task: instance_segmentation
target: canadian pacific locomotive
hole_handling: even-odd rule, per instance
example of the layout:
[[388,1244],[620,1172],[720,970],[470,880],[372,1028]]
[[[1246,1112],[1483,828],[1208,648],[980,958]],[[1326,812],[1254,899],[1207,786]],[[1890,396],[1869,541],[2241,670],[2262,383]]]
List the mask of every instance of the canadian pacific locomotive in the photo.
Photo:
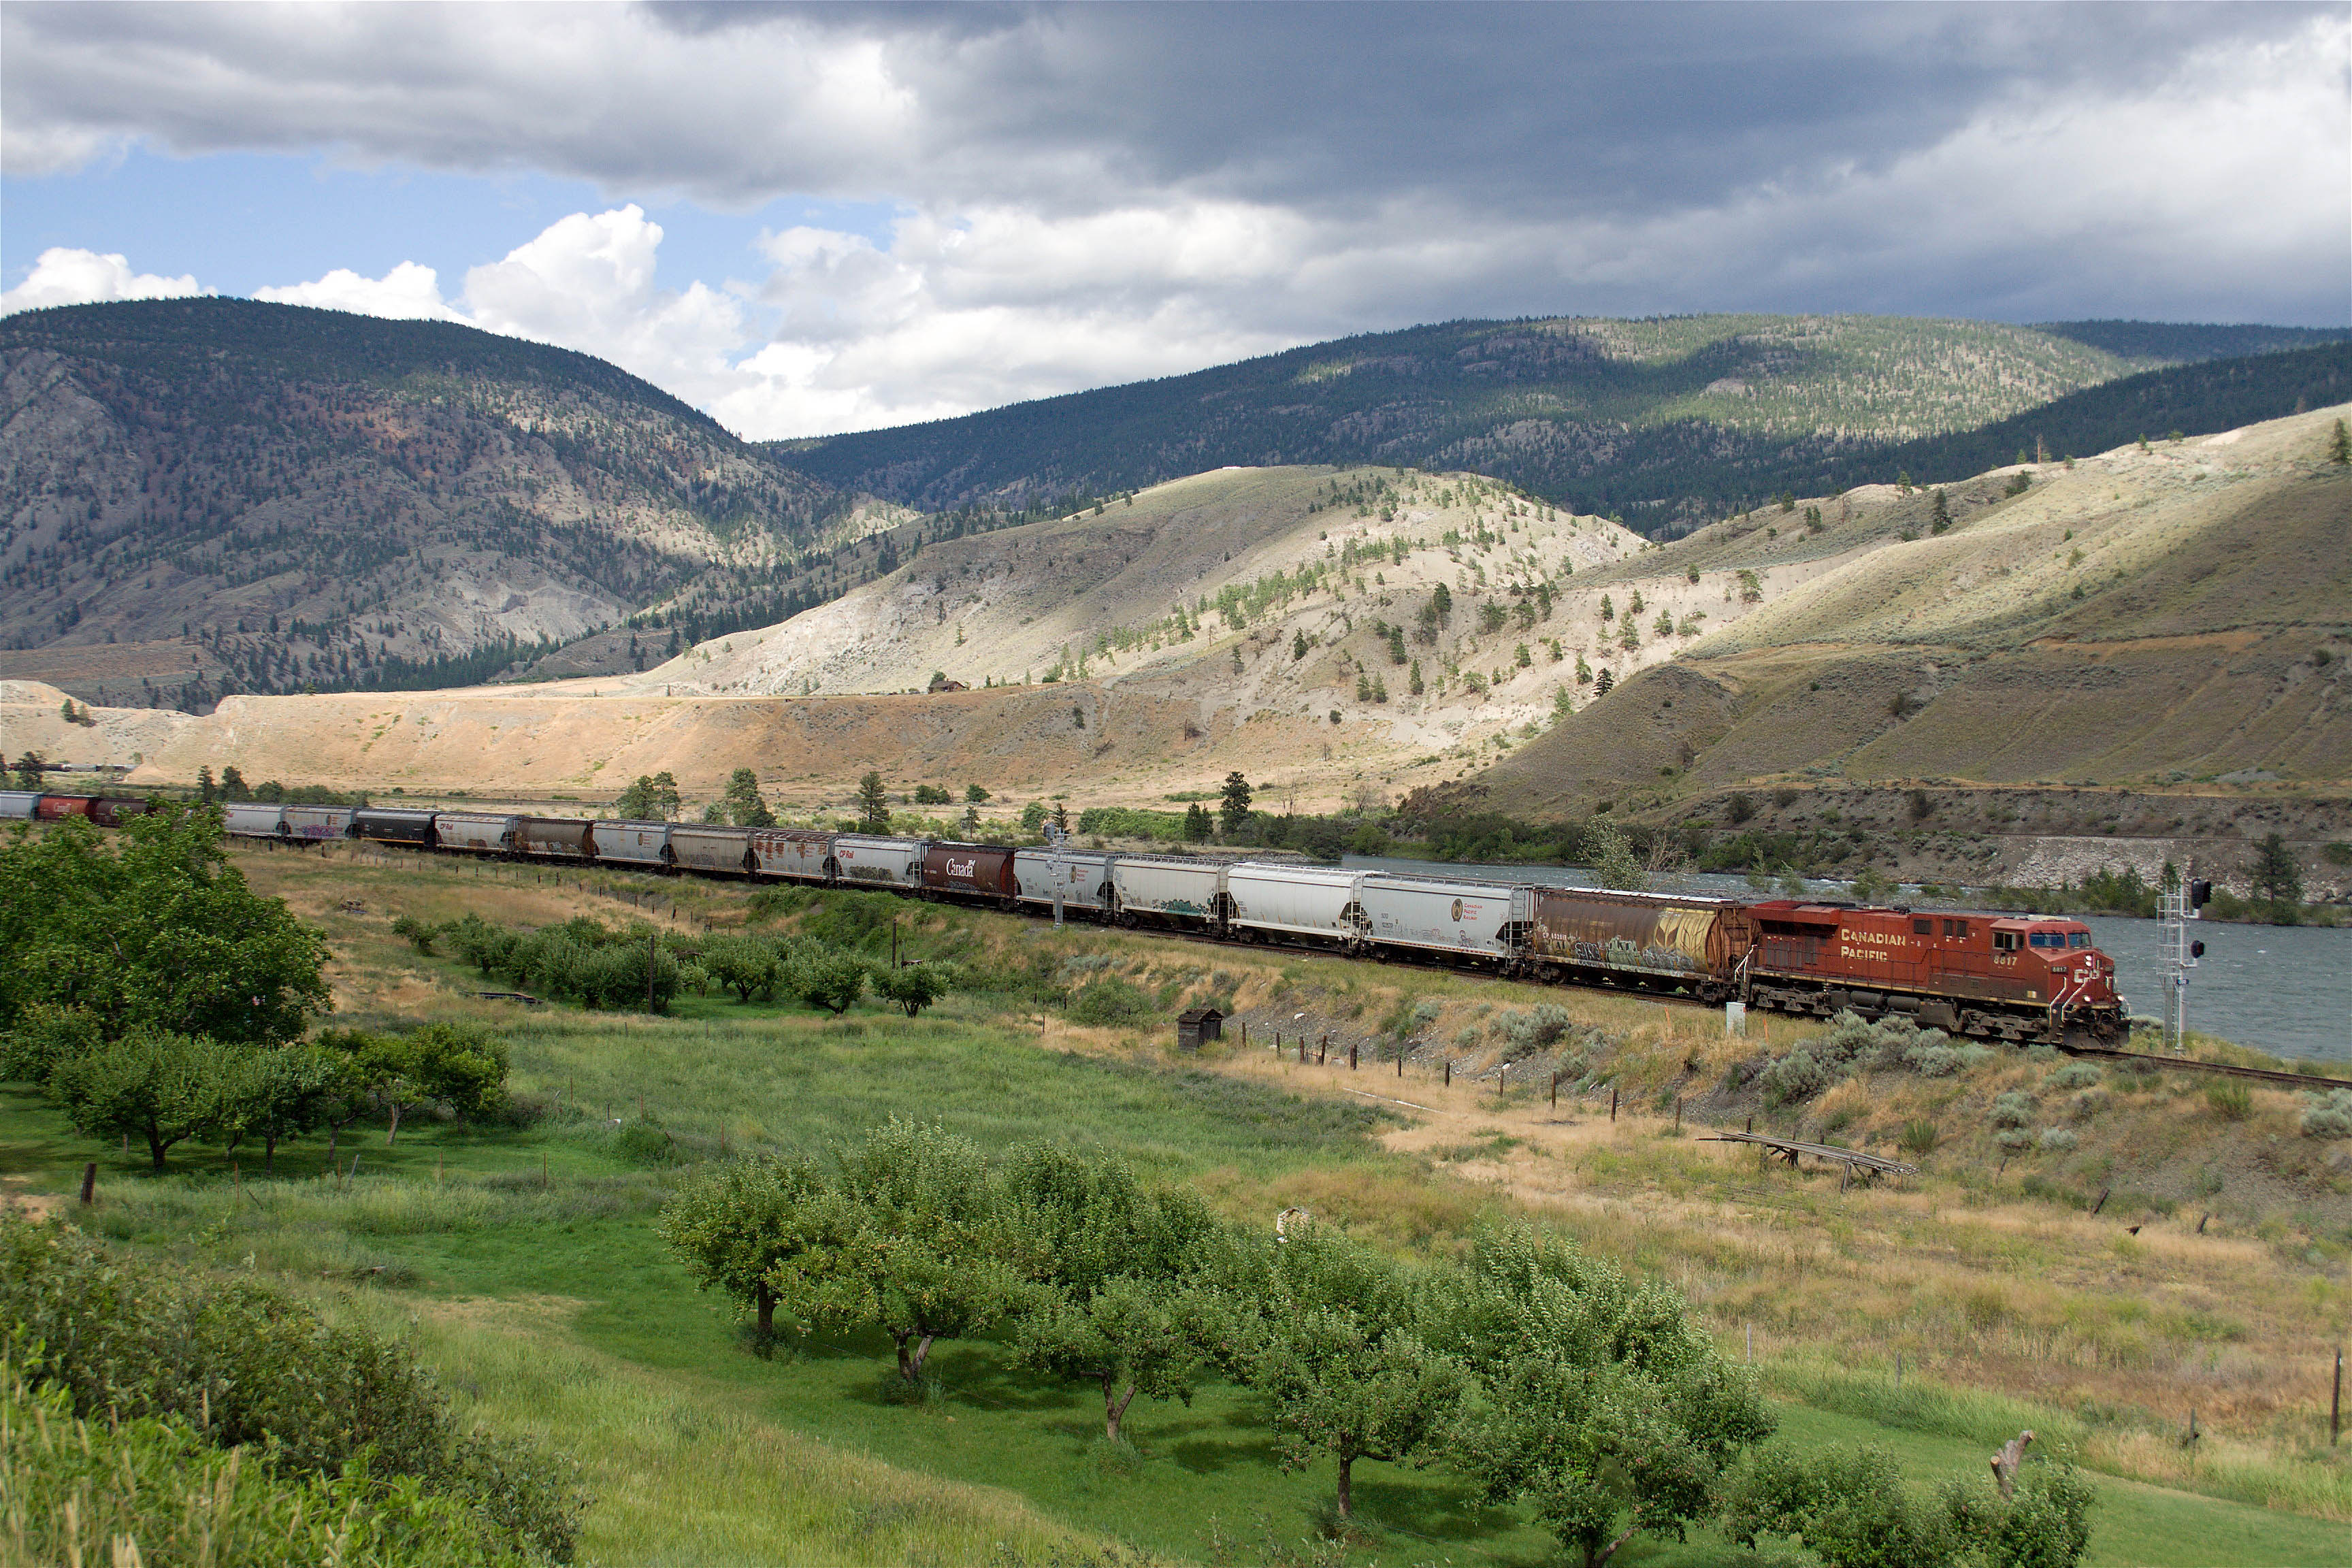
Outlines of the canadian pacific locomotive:
[[[1762,901],[1076,848],[1022,848],[859,834],[488,813],[236,804],[225,811],[229,835],[280,842],[343,838],[463,855],[614,866],[862,888],[1040,913],[1049,908],[1116,924],[1484,970],[1528,980],[1633,990],[1808,1015],[1903,1016],[1954,1034],[2021,1042],[2108,1044],[2123,1037],[2127,1023],[2113,965],[2078,921],[1780,899]],[[148,807],[131,799],[0,792],[0,819],[88,817],[107,826]]]

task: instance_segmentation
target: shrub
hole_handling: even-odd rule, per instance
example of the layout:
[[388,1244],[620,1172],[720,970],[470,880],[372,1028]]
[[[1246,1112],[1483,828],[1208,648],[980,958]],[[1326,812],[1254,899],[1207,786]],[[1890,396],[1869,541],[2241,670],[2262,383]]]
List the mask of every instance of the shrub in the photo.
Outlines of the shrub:
[[1932,1121],[1922,1119],[1906,1121],[1900,1132],[1899,1146],[1904,1152],[1917,1158],[1932,1153],[1938,1145],[1940,1139],[1937,1130]]
[[378,1480],[362,1458],[342,1476],[281,1477],[262,1463],[213,1447],[182,1417],[79,1420],[64,1388],[34,1388],[12,1363],[0,1363],[0,1426],[13,1434],[8,1475],[15,1509],[0,1533],[11,1561],[31,1563],[95,1562],[94,1545],[106,1542],[113,1563],[234,1563],[247,1568],[306,1568],[320,1563],[398,1563],[406,1568],[482,1568],[521,1562],[475,1511],[450,1499],[425,1495],[412,1479]]
[[404,914],[394,919],[391,928],[394,933],[409,942],[415,952],[423,955],[432,955],[435,942],[441,932],[441,927],[436,923],[418,921],[415,917]]
[[2103,1073],[2099,1068],[2090,1062],[2074,1061],[2062,1068],[2047,1080],[2050,1087],[2059,1090],[2075,1090],[2096,1087],[2103,1079]]
[[402,1345],[357,1328],[330,1326],[305,1304],[255,1282],[184,1279],[113,1255],[68,1228],[0,1216],[0,1320],[16,1326],[28,1353],[24,1373],[37,1387],[62,1389],[79,1416],[166,1417],[194,1425],[208,1442],[223,1448],[252,1445],[279,1476],[336,1478],[351,1467],[413,1479],[425,1492],[460,1501],[519,1543],[568,1562],[583,1502],[569,1463],[525,1445],[460,1428],[428,1371]]
[[2032,1097],[2020,1091],[2005,1091],[1994,1099],[1989,1113],[1992,1124],[1997,1128],[2021,1128],[2030,1124],[2033,1118],[2034,1103]]
[[2059,1127],[2047,1127],[2042,1131],[2037,1141],[2040,1150],[2048,1152],[2063,1152],[2072,1151],[2076,1145],[2076,1136],[2072,1131]]
[[2000,1149],[2011,1153],[2022,1152],[2032,1148],[2034,1142],[2033,1134],[2022,1128],[2006,1128],[1996,1135],[1996,1142]]
[[1571,1020],[1568,1011],[1558,1004],[1544,1002],[1525,1012],[1506,1014],[1500,1020],[1501,1028],[1513,1045],[1525,1052],[1549,1047],[1565,1033]]
[[1074,1022],[1097,1026],[1118,1026],[1144,1021],[1156,1011],[1151,1000],[1142,991],[1120,974],[1106,973],[1079,991],[1069,1005],[1068,1015]]
[[2205,1097],[2209,1109],[2216,1119],[2227,1121],[2245,1121],[2252,1113],[2251,1093],[2245,1085],[2231,1081],[2221,1081],[2206,1085]]
[[615,1152],[620,1158],[635,1164],[657,1167],[678,1163],[680,1160],[674,1139],[655,1118],[646,1117],[625,1126],[615,1139]]
[[1763,1100],[1768,1106],[1778,1106],[1805,1101],[1822,1092],[1834,1081],[1835,1074],[1820,1063],[1807,1048],[1800,1047],[1767,1066],[1759,1077]]
[[2352,1139],[2352,1089],[2338,1089],[2331,1092],[2304,1095],[2306,1104],[2300,1120],[2300,1130],[2305,1136],[2332,1140]]

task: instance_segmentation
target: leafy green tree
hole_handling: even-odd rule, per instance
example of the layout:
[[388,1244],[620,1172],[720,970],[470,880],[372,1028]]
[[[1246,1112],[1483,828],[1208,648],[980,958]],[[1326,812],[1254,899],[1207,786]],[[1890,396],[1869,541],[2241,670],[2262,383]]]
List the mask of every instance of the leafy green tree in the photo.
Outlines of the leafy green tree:
[[1047,817],[1047,809],[1043,802],[1032,800],[1024,806],[1020,815],[1020,820],[1024,833],[1035,834],[1041,829]]
[[991,792],[976,783],[967,784],[963,797],[966,803],[976,805],[987,803],[992,797]]
[[668,770],[651,775],[640,775],[615,801],[614,810],[622,819],[647,821],[669,820],[678,813],[681,800],[676,779]]
[[894,1341],[899,1374],[910,1385],[919,1381],[931,1345],[941,1337],[966,1337],[992,1326],[1017,1304],[1023,1292],[1020,1273],[1010,1260],[1003,1195],[977,1146],[939,1126],[894,1119],[858,1145],[837,1151],[826,1202],[811,1213],[813,1245],[780,1261],[770,1272],[779,1309],[821,1331],[849,1331],[877,1326]]
[[1342,1519],[1352,1516],[1352,1466],[1362,1459],[1420,1465],[1431,1462],[1457,1414],[1468,1380],[1461,1362],[1431,1347],[1418,1331],[1422,1314],[1412,1284],[1396,1266],[1310,1226],[1282,1244],[1275,1296],[1266,1304],[1252,1381],[1268,1395],[1279,1460],[1285,1469],[1299,1470],[1327,1454],[1337,1463],[1337,1507]]
[[315,1044],[297,1044],[256,1053],[249,1060],[236,1098],[235,1110],[243,1133],[259,1138],[265,1146],[265,1170],[274,1171],[274,1154],[279,1143],[306,1133],[322,1123],[338,1092],[344,1064],[336,1052]]
[[372,1093],[390,1114],[386,1147],[394,1146],[403,1115],[419,1106],[439,1104],[462,1119],[497,1111],[504,1103],[509,1060],[506,1044],[479,1025],[439,1022],[407,1035],[380,1037],[358,1058]]
[[1622,830],[1606,818],[1595,817],[1587,824],[1584,832],[1584,857],[1602,887],[1628,890],[1644,890],[1649,885],[1649,877]]
[[1229,773],[1223,785],[1220,816],[1224,832],[1229,836],[1236,834],[1245,826],[1251,814],[1253,791],[1244,775],[1238,770]]
[[1147,1192],[1127,1162],[1102,1152],[1085,1152],[1049,1141],[1022,1147],[1008,1156],[1003,1180],[1022,1256],[1043,1297],[1023,1312],[1015,1344],[1020,1361],[1052,1375],[1094,1382],[1103,1391],[1106,1436],[1118,1442],[1124,1414],[1136,1396],[1189,1402],[1197,1375],[1210,1364],[1227,1314],[1197,1275],[1205,1249],[1221,1229],[1203,1204],[1187,1191]]
[[699,961],[712,980],[737,993],[739,1002],[747,1005],[756,997],[771,997],[782,973],[783,961],[773,944],[758,937],[720,938],[705,944]]
[[725,790],[725,804],[735,826],[758,828],[773,827],[777,819],[761,794],[755,771],[749,767],[739,767],[731,773]]
[[13,770],[16,787],[20,790],[36,791],[42,789],[46,760],[40,752],[28,751],[21,754]]
[[2303,894],[2302,868],[2280,832],[2273,829],[2259,842],[2247,871],[2256,899],[2273,907],[2273,911],[2291,909],[2300,904]]
[[859,781],[857,798],[861,826],[869,832],[887,833],[889,829],[891,814],[885,784],[877,771],[869,771]]
[[1725,1361],[1690,1321],[1679,1296],[1661,1285],[1635,1289],[1612,1267],[1519,1226],[1479,1237],[1440,1338],[1478,1373],[1481,1394],[1455,1434],[1454,1456],[1493,1501],[1523,1500],[1588,1568],[1599,1568],[1638,1532],[1675,1532],[1715,1510],[1726,1468],[1742,1449],[1772,1429],[1748,1373]]
[[86,822],[65,822],[39,837],[19,834],[0,842],[0,941],[10,960],[0,971],[0,1028],[12,1028],[26,1008],[40,1004],[85,1011],[111,1039],[139,1029],[268,1045],[300,1037],[310,1016],[329,1005],[323,939],[291,915],[281,900],[256,896],[226,858],[216,813],[168,806],[134,817],[110,838]]
[[813,947],[794,956],[784,968],[782,984],[789,993],[808,1005],[820,1007],[838,1016],[863,996],[872,973],[866,961],[856,954]]
[[700,1289],[719,1290],[753,1310],[756,1331],[762,1343],[773,1337],[776,1294],[769,1277],[781,1265],[815,1242],[823,1221],[816,1211],[828,1188],[823,1174],[814,1163],[743,1158],[704,1167],[666,1206],[656,1225],[657,1233],[684,1263]]
[[208,1037],[143,1029],[57,1064],[50,1079],[50,1091],[77,1131],[94,1137],[138,1137],[147,1144],[154,1171],[163,1172],[170,1147],[207,1131],[220,1119],[252,1047],[225,1044]]
[[911,1018],[949,994],[954,987],[956,978],[950,964],[933,963],[898,967],[878,966],[872,972],[871,984],[877,996],[900,1008]]
[[1728,1500],[1722,1517],[1726,1532],[1734,1542],[1753,1548],[1760,1535],[1785,1536],[1799,1542],[1830,1568],[1944,1568],[1957,1562],[1980,1561],[1991,1568],[2072,1568],[2087,1548],[2092,1489],[2069,1465],[2029,1465],[2011,1497],[1997,1496],[1982,1486],[1948,1483],[1935,1504],[1916,1500],[1905,1487],[1899,1465],[1889,1452],[1875,1446],[1800,1454],[1768,1447],[1758,1454],[1751,1471]]

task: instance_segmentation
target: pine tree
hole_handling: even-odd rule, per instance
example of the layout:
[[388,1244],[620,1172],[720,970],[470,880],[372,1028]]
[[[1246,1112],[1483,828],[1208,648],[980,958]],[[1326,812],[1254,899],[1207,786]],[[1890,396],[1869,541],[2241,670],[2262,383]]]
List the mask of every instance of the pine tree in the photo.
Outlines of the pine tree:
[[1939,535],[1948,531],[1952,524],[1945,490],[1939,488],[1933,491],[1931,511],[1931,532]]
[[2352,430],[2347,430],[2346,419],[2339,418],[2335,421],[2329,446],[2329,460],[2336,465],[2352,464]]
[[1424,684],[1421,663],[1417,658],[1410,664],[1408,694],[1413,697],[1419,697],[1424,694]]
[[857,798],[861,825],[869,831],[887,832],[890,825],[890,812],[886,787],[877,771],[869,771],[859,781]]

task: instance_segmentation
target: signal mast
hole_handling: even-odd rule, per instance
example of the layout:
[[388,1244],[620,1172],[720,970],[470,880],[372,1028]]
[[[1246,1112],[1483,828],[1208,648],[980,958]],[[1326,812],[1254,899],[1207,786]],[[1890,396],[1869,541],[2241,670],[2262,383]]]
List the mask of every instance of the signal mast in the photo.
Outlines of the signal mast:
[[2160,895],[2160,917],[2163,922],[2159,964],[2165,973],[2166,987],[2163,1023],[2167,1050],[2173,1055],[2185,1055],[2186,998],[2189,973],[2205,952],[2205,943],[2189,936],[2189,922],[2201,919],[2201,910],[2210,898],[2210,880],[2168,877]]

